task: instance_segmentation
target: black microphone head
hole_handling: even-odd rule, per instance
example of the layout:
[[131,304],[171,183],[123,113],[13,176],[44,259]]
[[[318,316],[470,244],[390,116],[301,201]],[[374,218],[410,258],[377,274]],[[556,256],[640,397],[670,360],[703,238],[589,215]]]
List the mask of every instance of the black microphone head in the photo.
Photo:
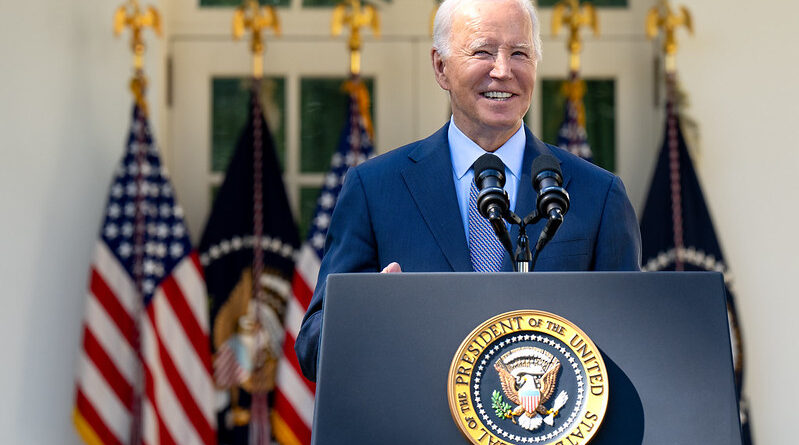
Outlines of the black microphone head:
[[562,187],[563,183],[562,174],[558,159],[550,155],[540,155],[532,162],[532,172],[533,176],[532,181],[534,189],[538,195],[536,208],[540,216],[557,217],[552,212],[556,210],[563,216],[568,210],[569,206],[569,196],[567,191]]
[[558,159],[550,155],[540,155],[533,160],[531,171],[532,171],[532,178],[533,186],[536,192],[540,192],[541,186],[541,176],[546,172],[551,174],[545,174],[544,177],[553,175],[558,185],[562,185],[562,174]]
[[473,165],[475,181],[478,188],[483,189],[483,180],[488,176],[495,176],[498,182],[497,186],[503,187],[505,183],[505,171],[503,163],[499,157],[491,153],[485,153],[476,160]]

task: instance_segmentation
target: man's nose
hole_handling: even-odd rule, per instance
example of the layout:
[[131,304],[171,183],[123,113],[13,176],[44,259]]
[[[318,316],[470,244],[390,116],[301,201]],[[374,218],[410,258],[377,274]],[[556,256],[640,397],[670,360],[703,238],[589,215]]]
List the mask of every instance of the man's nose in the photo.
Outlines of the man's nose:
[[508,79],[512,77],[511,67],[510,60],[510,56],[505,54],[499,53],[496,57],[494,61],[493,67],[490,73],[490,76],[497,79]]

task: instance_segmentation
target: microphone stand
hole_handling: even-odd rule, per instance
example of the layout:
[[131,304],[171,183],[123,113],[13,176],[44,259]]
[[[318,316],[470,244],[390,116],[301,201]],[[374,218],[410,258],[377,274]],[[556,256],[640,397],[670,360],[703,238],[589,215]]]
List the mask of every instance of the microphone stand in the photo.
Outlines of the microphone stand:
[[532,257],[529,244],[529,240],[526,233],[526,222],[512,211],[509,210],[502,215],[508,223],[519,226],[519,234],[515,251],[514,253],[511,246],[503,244],[506,250],[513,259],[514,272],[531,272],[530,268]]
[[[531,250],[529,238],[526,232],[526,227],[539,221],[544,218],[536,209],[531,213],[522,219],[512,211],[508,211],[502,216],[508,223],[519,226],[519,232],[515,252],[512,252],[509,245],[503,244],[506,250],[513,259],[514,271],[524,273],[533,271],[539,255],[544,246],[548,240],[544,240],[540,237],[533,250]],[[562,215],[560,220],[562,222]]]

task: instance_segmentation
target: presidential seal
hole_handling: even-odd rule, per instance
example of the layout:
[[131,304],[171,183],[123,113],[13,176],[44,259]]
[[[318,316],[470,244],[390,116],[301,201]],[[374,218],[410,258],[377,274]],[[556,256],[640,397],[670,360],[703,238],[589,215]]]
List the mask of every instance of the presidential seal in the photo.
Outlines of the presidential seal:
[[448,376],[448,396],[451,413],[457,425],[472,444],[501,445],[533,444],[550,445],[580,445],[588,443],[598,430],[606,411],[609,391],[606,367],[596,346],[578,327],[560,316],[537,310],[520,310],[495,316],[474,329],[462,343],[453,359]]

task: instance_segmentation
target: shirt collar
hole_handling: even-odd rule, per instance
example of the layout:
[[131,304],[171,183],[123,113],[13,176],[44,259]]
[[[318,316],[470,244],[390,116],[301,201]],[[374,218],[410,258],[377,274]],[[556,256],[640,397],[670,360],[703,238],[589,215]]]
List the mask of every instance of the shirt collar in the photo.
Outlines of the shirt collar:
[[[467,173],[477,159],[487,152],[466,136],[455,124],[453,118],[451,118],[448,131],[451,159],[455,175],[460,179]],[[520,179],[526,139],[523,124],[516,133],[498,149],[492,153],[499,157],[510,172],[516,179]]]

